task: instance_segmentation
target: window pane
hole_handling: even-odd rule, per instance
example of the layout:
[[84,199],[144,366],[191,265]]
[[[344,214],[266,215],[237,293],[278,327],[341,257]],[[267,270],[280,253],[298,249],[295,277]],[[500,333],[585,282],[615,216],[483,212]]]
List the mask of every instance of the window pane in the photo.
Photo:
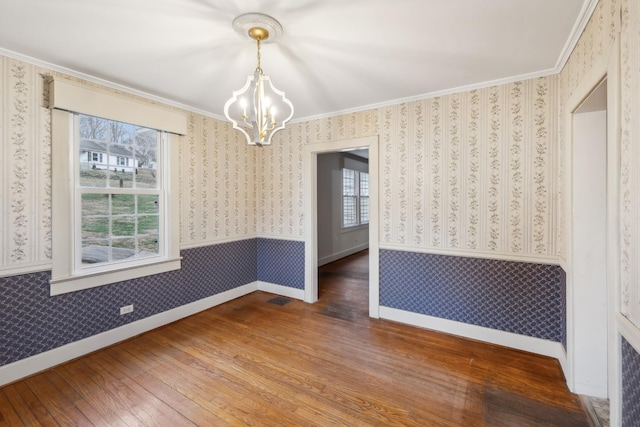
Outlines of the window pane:
[[159,219],[157,215],[146,215],[138,217],[138,234],[140,235],[154,233],[158,233],[158,225]]
[[368,197],[369,195],[369,177],[368,173],[360,172],[359,176],[360,190],[360,196],[363,197]]
[[369,222],[369,197],[360,196],[360,223],[364,224]]
[[114,239],[112,242],[112,259],[115,261],[119,260],[123,260],[135,257],[136,251],[135,239],[131,238],[126,238],[124,239]]
[[150,214],[148,213],[157,214],[159,211],[159,199],[157,195],[138,195],[138,213],[141,214]]
[[110,259],[110,242],[107,240],[82,240],[82,265],[108,262]]
[[79,186],[84,187],[105,188],[107,184],[108,172],[105,164],[102,168],[95,163],[91,165],[81,163],[80,167],[81,167],[79,174]]
[[136,171],[136,180],[138,188],[156,188],[158,184],[157,178],[158,148],[157,138],[158,138],[156,131],[147,130],[152,132],[141,132],[136,139],[137,143],[137,155],[138,163]]
[[153,234],[155,235],[151,235],[140,237],[138,243],[139,252],[139,256],[142,257],[154,255],[157,255],[159,251],[158,234]]
[[81,211],[83,217],[99,215],[109,215],[109,194],[100,194],[86,193],[81,195]]
[[81,230],[82,236],[82,240],[93,239],[108,239],[110,235],[109,230],[109,217],[83,217]]
[[350,226],[356,224],[356,196],[343,196],[343,226]]
[[115,215],[131,214],[135,214],[135,195],[129,194],[111,194],[112,206],[112,214]]
[[343,169],[343,196],[355,196],[356,187],[355,186],[355,171],[347,169]]
[[112,236],[135,236],[136,221],[134,216],[119,216],[113,218],[112,223]]
[[158,131],[130,124],[83,115],[79,115],[79,145],[80,183],[81,187],[103,187],[107,186],[115,188],[158,188],[157,171]]
[[116,188],[134,188],[134,174],[131,172],[126,172],[123,168],[113,167],[109,172],[109,187]]

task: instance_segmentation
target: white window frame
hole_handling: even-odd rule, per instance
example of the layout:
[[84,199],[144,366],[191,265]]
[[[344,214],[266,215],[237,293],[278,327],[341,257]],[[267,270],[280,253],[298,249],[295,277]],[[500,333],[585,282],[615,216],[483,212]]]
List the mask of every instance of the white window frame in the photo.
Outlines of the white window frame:
[[[98,89],[62,79],[56,79],[50,83],[50,106],[52,113],[52,275],[50,283],[50,295],[56,295],[170,271],[181,268],[181,259],[179,249],[179,135],[186,135],[186,114],[151,104],[123,97]],[[77,166],[79,162],[79,150],[74,140],[75,132],[74,120],[75,112],[137,125],[166,132],[165,151],[158,165],[163,186],[162,199],[161,243],[160,256],[140,259],[130,262],[109,263],[94,269],[80,268],[75,258],[75,246],[80,240],[74,213],[80,212],[75,193]]]
[[[352,230],[359,227],[367,227],[370,221],[362,222],[361,219],[361,206],[360,183],[360,174],[364,173],[368,175],[368,173],[345,167],[346,168],[342,168],[341,197],[342,202],[341,217],[342,230]],[[344,203],[345,197],[355,197],[355,216],[356,222],[351,224],[345,225],[344,210],[345,206]],[[344,171],[347,170],[354,173],[354,182],[355,196],[344,196]]]

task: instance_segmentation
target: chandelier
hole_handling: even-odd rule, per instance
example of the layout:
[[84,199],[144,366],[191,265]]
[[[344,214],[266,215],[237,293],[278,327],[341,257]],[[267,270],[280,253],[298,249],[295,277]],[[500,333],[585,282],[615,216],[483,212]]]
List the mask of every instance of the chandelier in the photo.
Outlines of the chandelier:
[[241,89],[233,92],[233,96],[227,101],[224,107],[224,113],[227,119],[233,124],[233,128],[243,133],[248,144],[261,146],[270,145],[273,135],[284,128],[286,123],[292,118],[294,109],[291,102],[285,97],[285,93],[274,87],[269,76],[264,75],[261,65],[261,42],[267,40],[272,34],[272,40],[282,35],[282,26],[273,18],[267,15],[256,13],[251,13],[238,16],[233,22],[233,28],[242,34],[247,35],[257,43],[257,66],[253,74],[248,76],[246,83]]

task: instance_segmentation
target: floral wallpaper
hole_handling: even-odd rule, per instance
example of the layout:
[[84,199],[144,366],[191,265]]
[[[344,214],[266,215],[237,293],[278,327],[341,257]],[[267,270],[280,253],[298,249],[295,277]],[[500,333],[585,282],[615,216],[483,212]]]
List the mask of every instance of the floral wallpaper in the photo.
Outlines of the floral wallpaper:
[[640,236],[638,219],[640,215],[640,173],[640,152],[638,148],[640,140],[640,61],[640,5],[637,1],[627,0],[621,3],[621,107],[620,176],[620,215],[621,299],[621,312],[640,328],[640,268],[638,260],[640,253]]
[[[0,208],[3,213],[0,225],[0,276],[49,269],[51,262],[51,116],[48,106],[48,86],[45,82],[54,72],[11,58],[0,56],[0,128]],[[256,151],[243,142],[227,123],[197,114],[190,113],[188,125],[188,135],[181,138],[180,158],[181,248],[193,247],[256,236],[255,222],[256,202]],[[85,82],[107,92],[118,91]]]
[[50,151],[51,142],[50,133],[50,115],[43,98],[43,80],[36,67],[0,56],[0,107],[0,162],[2,174],[0,181],[0,208],[3,213],[0,226],[0,266],[25,266],[29,268],[36,268],[49,263],[51,254],[51,191],[50,174],[51,170]]
[[554,76],[392,106],[292,125],[275,137],[274,145],[260,152],[258,161],[263,167],[258,185],[259,199],[258,232],[272,236],[303,237],[302,148],[304,144],[375,135],[380,137],[380,243],[413,248],[461,249],[483,252],[556,256],[555,228],[557,175],[555,171],[557,90]]
[[225,122],[190,112],[188,119],[188,132],[180,149],[181,171],[181,247],[189,247],[202,246],[217,242],[255,236],[256,191],[255,186],[256,166],[256,149],[245,144],[239,133],[233,130],[231,125]]
[[[564,69],[557,77],[559,90],[559,116],[564,119],[568,100],[585,76],[595,64],[609,54],[609,50],[619,33],[621,49],[620,62],[621,97],[620,114],[620,139],[619,216],[620,263],[619,268],[621,291],[620,295],[621,313],[631,320],[636,326],[640,327],[640,269],[638,261],[640,250],[640,234],[637,219],[640,214],[640,176],[637,171],[640,170],[640,152],[637,147],[640,136],[640,59],[640,3],[634,0],[600,0],[588,24]],[[566,258],[564,225],[567,219],[567,210],[565,196],[559,187],[559,228],[558,239],[560,256]],[[558,175],[561,182],[567,179],[565,165],[568,160],[564,158],[567,130],[562,126],[558,126],[559,152]]]
[[272,145],[257,150],[257,188],[258,196],[256,226],[259,237],[271,237],[298,240],[304,238],[303,193],[304,184],[303,151],[304,145],[318,142],[340,140],[374,135],[378,133],[376,111],[371,110],[351,114],[289,125],[282,131],[274,136]]

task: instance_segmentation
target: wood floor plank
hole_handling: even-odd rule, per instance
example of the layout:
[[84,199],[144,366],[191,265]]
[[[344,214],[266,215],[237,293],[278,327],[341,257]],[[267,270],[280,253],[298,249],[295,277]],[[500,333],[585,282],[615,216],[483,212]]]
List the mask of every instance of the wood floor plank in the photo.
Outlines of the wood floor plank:
[[117,392],[114,394],[110,389],[118,388],[118,384],[111,384],[105,383],[101,377],[89,366],[84,361],[84,359],[78,359],[68,364],[64,364],[55,368],[59,375],[83,398],[77,403],[81,411],[88,417],[92,413],[96,413],[110,425],[117,426],[124,426],[139,425],[141,421],[130,410],[120,399]]
[[25,380],[25,383],[51,415],[58,423],[63,425],[90,426],[94,424],[75,406],[74,400],[67,400],[53,382],[49,379],[52,376],[36,375]]
[[27,385],[25,381],[10,384],[5,390],[13,407],[18,414],[25,425],[52,426],[57,426],[58,424],[53,417]]
[[5,390],[0,389],[0,425],[7,426],[25,426],[20,417],[14,408],[12,403],[9,399],[7,395]]
[[173,426],[194,426],[197,425],[184,416],[171,405],[158,398],[155,394],[139,384],[126,374],[120,367],[118,363],[101,352],[98,352],[93,354],[90,360],[92,364],[108,381],[113,382],[115,379],[123,385],[123,389],[126,393],[126,399],[132,410],[136,412],[137,416],[144,419],[152,424],[157,420],[163,420],[163,422]]
[[[252,413],[253,417],[264,418],[265,423],[275,415],[274,408],[277,401],[264,399],[264,395],[256,384],[256,379],[254,375],[241,375],[234,360],[212,363],[208,354],[203,354],[199,348],[195,347],[187,354],[181,354],[179,349],[175,348],[174,364],[178,364],[183,382],[188,383],[195,387],[198,392],[195,396],[217,403],[231,401],[231,405],[223,406],[222,410],[246,423],[253,421],[246,418],[246,413]],[[297,421],[288,421],[287,416],[281,417],[284,425],[298,425]],[[163,345],[171,345],[164,341]],[[288,411],[282,411],[286,416]],[[219,398],[224,395],[224,399]]]
[[397,323],[368,317],[368,256],[366,251],[319,268],[319,302],[310,305],[294,299],[283,305],[270,302],[275,295],[256,292],[162,327],[0,389],[0,425],[92,425],[109,426],[158,425],[239,425],[315,426],[320,425],[369,426],[390,425],[423,426],[473,426],[506,425],[589,426],[589,420],[579,398],[568,391],[557,360]]

